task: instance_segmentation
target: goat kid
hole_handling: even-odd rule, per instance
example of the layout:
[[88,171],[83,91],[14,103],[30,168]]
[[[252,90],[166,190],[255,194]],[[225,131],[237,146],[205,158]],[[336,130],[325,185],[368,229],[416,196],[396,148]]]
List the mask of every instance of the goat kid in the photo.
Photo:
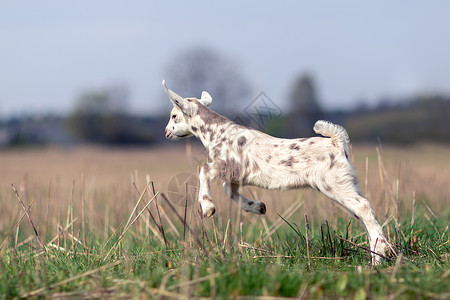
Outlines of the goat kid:
[[[390,247],[368,201],[362,195],[358,188],[356,174],[349,160],[349,136],[344,128],[326,121],[317,121],[314,127],[315,132],[325,136],[293,139],[276,138],[254,129],[239,125],[209,109],[212,98],[207,92],[203,92],[200,99],[192,98],[184,98],[167,88],[163,80],[164,90],[174,106],[165,132],[167,138],[173,140],[191,136],[197,137],[208,151],[209,161],[200,167],[198,200],[204,217],[211,217],[216,211],[210,192],[210,181],[220,177],[224,182],[225,191],[231,191],[231,198],[237,202],[242,200],[241,207],[245,211],[261,215],[266,213],[266,205],[262,202],[252,200],[239,194],[239,185],[251,185],[269,189],[278,189],[283,190],[307,187],[315,188],[341,205],[362,223],[368,235],[371,250],[383,256]],[[372,252],[372,263],[380,263],[381,257]]]

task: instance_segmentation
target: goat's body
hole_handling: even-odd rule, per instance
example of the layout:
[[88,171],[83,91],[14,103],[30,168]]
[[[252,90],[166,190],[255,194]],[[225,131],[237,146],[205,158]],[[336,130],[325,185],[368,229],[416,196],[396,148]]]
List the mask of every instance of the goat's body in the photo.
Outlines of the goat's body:
[[[247,185],[253,185],[268,189],[279,189],[283,190],[306,187],[310,186],[320,190],[324,183],[324,174],[339,173],[339,176],[353,176],[353,170],[343,151],[335,147],[331,138],[324,138],[320,137],[293,139],[284,139],[276,138],[254,131],[241,136],[248,136],[248,144],[243,147],[236,145],[220,152],[219,163],[227,163],[228,170],[239,167],[239,173],[233,173],[234,177],[228,178],[222,176],[222,179],[227,179]],[[212,156],[217,148],[213,147]],[[323,155],[325,150],[328,155]]]
[[[206,107],[197,99],[185,99],[166,89],[169,96],[176,106],[172,112],[176,111],[178,106],[183,109],[185,120],[176,128],[176,121],[171,120],[166,128],[166,135],[170,138],[181,137],[187,134],[196,136],[208,150],[209,161],[201,167],[199,177],[200,182],[199,200],[204,216],[209,217],[215,213],[215,209],[210,192],[209,182],[219,177],[230,186],[232,200],[241,201],[243,210],[263,215],[266,211],[265,203],[256,202],[239,194],[239,185],[251,185],[269,189],[283,190],[307,187],[315,188],[341,205],[363,224],[369,237],[370,249],[383,255],[387,252],[388,244],[368,202],[358,190],[356,174],[348,158],[349,152],[349,140],[346,130],[340,126],[324,121],[317,121],[313,130],[326,137],[316,137],[292,139],[276,138],[256,130],[236,124]],[[373,255],[373,260],[379,263],[380,257]]]

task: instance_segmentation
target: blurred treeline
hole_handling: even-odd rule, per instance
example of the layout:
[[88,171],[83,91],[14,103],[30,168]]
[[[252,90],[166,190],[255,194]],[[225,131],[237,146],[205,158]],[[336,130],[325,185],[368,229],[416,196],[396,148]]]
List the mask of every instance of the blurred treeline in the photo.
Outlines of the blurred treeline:
[[275,135],[289,137],[313,135],[312,127],[316,120],[322,118],[343,125],[347,130],[352,142],[376,142],[380,140],[385,143],[400,144],[408,144],[422,142],[450,143],[450,95],[426,94],[414,96],[408,99],[384,99],[372,107],[362,104],[352,110],[342,111],[323,111],[317,101],[312,77],[307,75],[300,78],[294,87],[291,96],[291,110],[281,118],[272,122],[271,127],[266,130]]
[[[167,69],[165,77],[175,91],[184,96],[200,96],[202,90],[210,92],[214,100],[211,108],[232,119],[279,137],[302,137],[315,135],[312,129],[316,120],[325,119],[343,125],[347,130],[353,142],[376,142],[380,140],[384,143],[409,144],[423,141],[442,143],[450,143],[450,95],[428,94],[414,96],[409,99],[393,99],[381,101],[374,106],[360,105],[352,110],[340,111],[323,110],[313,74],[307,73],[298,76],[291,87],[284,105],[267,97],[261,101],[252,90],[236,63],[208,49],[194,49],[179,55]],[[72,111],[66,116],[24,117],[0,120],[0,147],[7,147],[54,144],[68,146],[83,144],[91,144],[115,146],[155,145],[167,142],[164,136],[164,129],[168,120],[169,108],[159,116],[151,116],[142,112],[138,115],[130,112],[128,103],[130,91],[125,85],[113,85],[101,89],[84,91],[75,101]],[[280,106],[287,107],[281,111]],[[169,101],[164,97],[161,101]]]

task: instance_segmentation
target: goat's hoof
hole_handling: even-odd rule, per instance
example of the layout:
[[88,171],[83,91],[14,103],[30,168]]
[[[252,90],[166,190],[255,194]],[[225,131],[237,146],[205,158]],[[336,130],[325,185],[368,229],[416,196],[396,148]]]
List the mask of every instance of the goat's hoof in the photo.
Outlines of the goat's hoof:
[[204,201],[200,201],[201,209],[203,217],[209,218],[210,217],[214,214],[216,210],[215,206],[211,201],[203,200]]
[[261,215],[266,214],[266,205],[262,202],[261,201],[259,212]]
[[215,214],[215,207],[213,207],[211,208],[203,214],[203,216],[208,218]]

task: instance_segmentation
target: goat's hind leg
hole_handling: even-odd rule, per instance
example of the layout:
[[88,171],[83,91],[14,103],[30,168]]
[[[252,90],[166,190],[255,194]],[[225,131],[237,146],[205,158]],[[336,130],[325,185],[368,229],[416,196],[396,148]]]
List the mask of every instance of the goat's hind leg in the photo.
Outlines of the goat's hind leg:
[[[239,193],[239,184],[235,183],[231,183],[231,197],[236,203],[240,203],[238,202],[241,201],[241,207],[244,211],[253,213],[258,215],[262,215],[266,213],[266,206],[263,202],[259,201],[255,201],[248,198]],[[227,194],[229,194],[230,190],[230,186],[226,183],[224,183],[224,187],[226,195]]]
[[365,229],[368,235],[369,240],[370,250],[381,255],[371,253],[372,263],[376,264],[381,262],[381,256],[379,255],[385,256],[387,253],[389,245],[385,237],[384,236],[382,228],[376,220],[374,213],[372,209],[368,200],[358,194],[355,194],[354,197],[342,199],[342,205],[353,215],[361,222]]
[[370,250],[380,254],[378,255],[371,252],[372,262],[376,264],[381,262],[381,257],[380,255],[385,256],[389,248],[389,244],[384,236],[382,228],[376,220],[372,209],[368,200],[361,196],[357,191],[357,187],[345,190],[338,187],[331,191],[324,192],[327,196],[334,200],[343,206],[357,219],[358,219],[365,229],[369,239]]

